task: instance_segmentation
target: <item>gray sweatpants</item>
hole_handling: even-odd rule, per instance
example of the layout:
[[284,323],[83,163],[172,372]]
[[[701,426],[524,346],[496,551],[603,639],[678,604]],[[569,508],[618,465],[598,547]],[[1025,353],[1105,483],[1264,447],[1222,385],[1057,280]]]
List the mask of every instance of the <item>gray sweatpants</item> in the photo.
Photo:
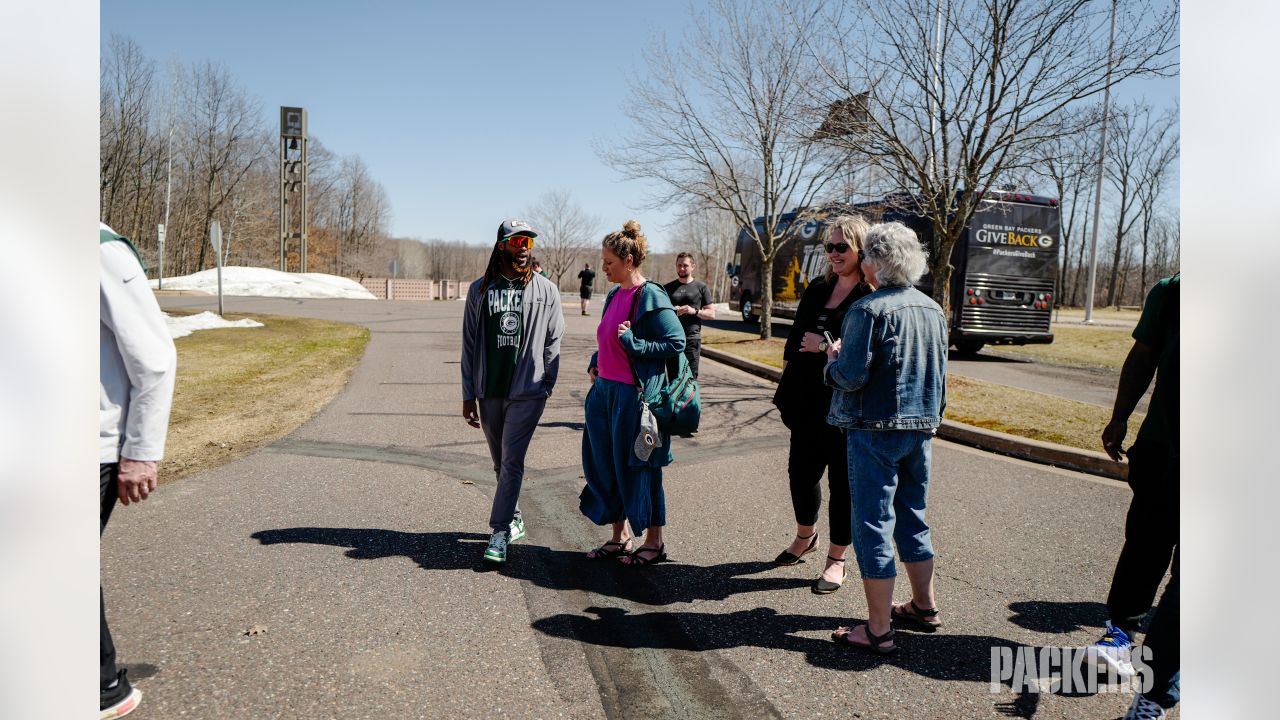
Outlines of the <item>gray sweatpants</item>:
[[505,398],[481,398],[477,401],[481,426],[486,437],[493,461],[497,484],[489,522],[493,531],[506,530],[519,510],[518,501],[524,475],[525,457],[535,429],[545,408],[546,398],[513,401]]

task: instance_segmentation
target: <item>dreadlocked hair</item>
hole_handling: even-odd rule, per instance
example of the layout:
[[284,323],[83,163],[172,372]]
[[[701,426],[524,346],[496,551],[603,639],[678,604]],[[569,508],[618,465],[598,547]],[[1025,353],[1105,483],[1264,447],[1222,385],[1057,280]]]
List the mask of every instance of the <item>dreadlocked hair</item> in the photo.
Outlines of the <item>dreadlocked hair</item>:
[[[494,246],[483,276],[482,291],[487,289],[497,278],[501,277],[502,257],[503,252],[502,247],[504,240],[500,238]],[[514,268],[521,282],[527,284],[531,278],[532,272],[532,261],[524,269]]]

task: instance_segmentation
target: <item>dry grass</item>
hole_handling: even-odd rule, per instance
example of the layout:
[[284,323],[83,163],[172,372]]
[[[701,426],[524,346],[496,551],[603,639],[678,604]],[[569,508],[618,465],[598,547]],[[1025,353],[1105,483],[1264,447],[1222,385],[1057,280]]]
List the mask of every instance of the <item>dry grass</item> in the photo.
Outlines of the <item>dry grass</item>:
[[1106,326],[1098,327],[1075,326],[1059,324],[1053,326],[1054,342],[1048,345],[990,346],[983,352],[1014,355],[1049,364],[1085,368],[1103,368],[1119,370],[1132,345],[1131,328]]
[[[1110,409],[1052,395],[956,376],[948,376],[946,419],[1010,434],[1087,450],[1101,451],[1100,434],[1110,418]],[[1129,422],[1130,443],[1145,415],[1135,412]]]
[[771,338],[767,340],[760,340],[758,332],[720,329],[714,329],[704,326],[702,330],[702,344],[763,364],[781,369],[785,340],[781,338]]
[[[178,354],[178,371],[165,458],[160,469],[161,482],[170,481],[235,460],[291,432],[319,412],[345,384],[369,339],[368,329],[354,325],[310,319],[252,315],[266,327],[202,330],[175,341]],[[227,314],[229,321],[247,316]]]

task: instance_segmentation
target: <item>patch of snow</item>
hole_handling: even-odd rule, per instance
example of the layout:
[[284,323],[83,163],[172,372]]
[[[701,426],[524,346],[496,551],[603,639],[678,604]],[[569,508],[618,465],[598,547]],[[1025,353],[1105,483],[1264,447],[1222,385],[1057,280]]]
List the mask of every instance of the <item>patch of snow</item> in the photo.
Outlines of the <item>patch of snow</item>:
[[[223,295],[234,296],[314,298],[377,299],[358,282],[347,278],[321,273],[286,273],[266,268],[230,266],[222,269]],[[213,294],[217,293],[217,272],[216,268],[181,277],[165,278],[164,289],[181,290],[193,290]],[[156,288],[159,281],[151,280],[151,287]]]
[[221,328],[243,328],[264,327],[263,323],[247,318],[235,321],[228,321],[209,311],[205,311],[196,315],[186,316],[176,316],[164,315],[172,338],[175,339],[187,336],[198,330]]

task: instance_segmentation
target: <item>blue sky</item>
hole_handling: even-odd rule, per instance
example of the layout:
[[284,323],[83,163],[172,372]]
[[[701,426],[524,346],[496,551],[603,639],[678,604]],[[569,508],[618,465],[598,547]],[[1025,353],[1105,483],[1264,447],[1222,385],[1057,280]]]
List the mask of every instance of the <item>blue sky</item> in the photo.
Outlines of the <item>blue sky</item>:
[[626,122],[619,111],[627,95],[626,75],[643,67],[638,50],[658,32],[680,36],[686,15],[684,2],[491,2],[479,3],[341,2],[243,2],[191,3],[109,0],[101,5],[101,40],[117,33],[132,37],[161,67],[172,55],[187,63],[207,58],[220,61],[261,101],[269,128],[277,126],[279,105],[306,106],[310,133],[337,154],[360,154],[391,197],[395,235],[489,243],[501,219],[518,214],[547,191],[564,187],[587,210],[605,220],[604,232],[635,216],[660,247],[672,213],[645,210],[646,188],[639,182],[624,182],[595,156],[591,141],[616,137]]
[[[337,154],[359,154],[388,192],[393,209],[392,231],[396,236],[489,242],[501,218],[518,215],[547,190],[566,188],[585,209],[605,221],[601,231],[618,228],[629,217],[639,219],[657,249],[667,249],[672,210],[645,210],[649,187],[637,181],[623,181],[597,158],[591,143],[618,137],[629,123],[619,112],[628,95],[627,77],[644,70],[639,50],[656,36],[681,37],[689,14],[684,0],[653,0],[643,3],[601,2],[321,2],[289,3],[230,0],[214,3],[108,0],[101,5],[101,40],[117,33],[131,37],[162,67],[171,56],[185,63],[206,59],[222,61],[261,103],[267,127],[276,127],[281,104],[307,107],[310,133]],[[1120,98],[1140,93],[1162,107],[1177,93],[1176,79],[1128,84],[1119,91]]]

